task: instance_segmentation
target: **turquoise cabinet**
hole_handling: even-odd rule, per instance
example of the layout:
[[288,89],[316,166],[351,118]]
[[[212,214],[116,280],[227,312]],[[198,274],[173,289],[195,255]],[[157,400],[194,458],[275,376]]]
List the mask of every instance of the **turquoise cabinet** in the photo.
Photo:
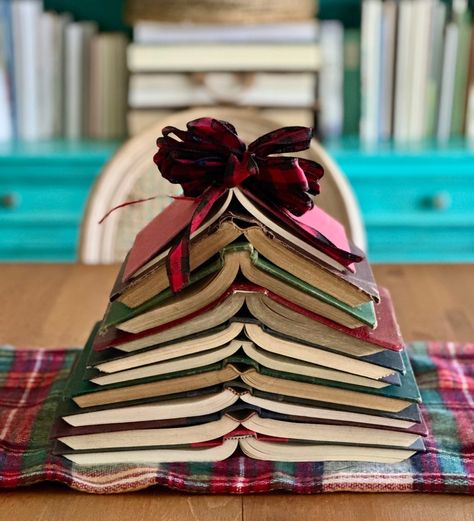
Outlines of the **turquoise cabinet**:
[[363,214],[368,236],[370,259],[380,262],[439,261],[474,261],[474,152],[463,145],[453,145],[442,148],[423,147],[399,150],[388,145],[366,150],[355,142],[349,142],[329,146],[330,151],[349,178],[356,193]]
[[97,174],[116,149],[117,143],[54,142],[56,143],[8,144],[0,145],[0,260],[71,261],[76,259],[76,253],[80,223],[89,191]]
[[[399,151],[389,146],[365,150],[355,141],[326,145],[348,176],[360,203],[368,233],[370,259],[374,262],[426,262],[474,261],[474,153],[460,144],[441,149],[428,147]],[[0,145],[0,260],[75,261],[81,218],[89,192],[96,176],[119,145],[113,142],[81,142],[77,143],[56,142],[50,143]]]

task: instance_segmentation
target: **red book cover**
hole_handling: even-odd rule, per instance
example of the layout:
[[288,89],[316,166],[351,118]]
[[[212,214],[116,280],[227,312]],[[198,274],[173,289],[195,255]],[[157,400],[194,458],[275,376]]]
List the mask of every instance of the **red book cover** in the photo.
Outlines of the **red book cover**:
[[123,275],[123,280],[127,280],[136,271],[154,257],[168,245],[186,226],[189,222],[198,204],[196,200],[183,198],[175,200],[147,224],[137,235],[133,245],[125,262],[125,269]]
[[216,307],[232,294],[239,291],[263,293],[276,302],[311,319],[322,323],[345,334],[349,335],[371,344],[387,349],[398,351],[402,350],[404,346],[399,327],[396,319],[391,297],[387,289],[380,287],[380,303],[375,306],[378,327],[375,329],[365,326],[353,329],[348,328],[321,316],[304,309],[281,297],[276,295],[262,287],[249,283],[235,283],[215,301],[208,305],[186,316],[172,322],[134,334],[121,331],[115,328],[111,328],[102,335],[97,335],[94,342],[94,350],[99,351],[151,335],[188,321],[197,316]]
[[[279,221],[292,233],[343,264],[351,271],[355,271],[353,263],[349,263],[341,259],[337,251],[352,252],[344,227],[335,219],[316,206],[311,210],[299,217],[272,208],[247,191],[241,190],[249,200]],[[173,203],[148,223],[137,235],[128,256],[123,273],[123,281],[127,281],[139,269],[165,249],[176,236],[182,232],[191,219],[198,202],[192,199],[176,199]],[[314,235],[312,229],[316,230],[335,245],[330,247]],[[225,205],[229,199],[220,198],[217,204]]]

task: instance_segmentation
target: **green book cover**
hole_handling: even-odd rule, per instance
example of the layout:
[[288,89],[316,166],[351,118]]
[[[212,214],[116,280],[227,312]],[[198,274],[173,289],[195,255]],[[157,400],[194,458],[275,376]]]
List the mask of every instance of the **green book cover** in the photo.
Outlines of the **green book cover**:
[[[106,314],[102,323],[102,329],[108,328],[140,315],[158,306],[175,295],[170,288],[168,288],[136,307],[132,308],[121,302],[117,301],[112,302],[107,309]],[[209,276],[215,274],[224,267],[222,255],[219,259],[209,262],[202,268],[191,273],[189,287],[190,287]]]
[[344,135],[359,135],[359,130],[360,114],[361,110],[360,105],[361,96],[360,75],[360,29],[353,29],[352,28],[344,30],[344,60],[343,83],[343,131]]
[[357,318],[373,328],[376,324],[374,304],[372,301],[354,307],[350,306],[330,295],[283,270],[262,257],[258,255],[256,251],[250,257],[255,266],[276,278],[284,281],[288,284],[300,290],[321,301],[331,305]]
[[86,372],[90,355],[91,355],[94,341],[100,327],[100,322],[97,322],[94,326],[83,349],[77,359],[72,368],[65,386],[63,390],[63,399],[67,399],[75,393],[75,391],[80,385],[83,380],[83,377]]
[[[319,289],[284,271],[260,256],[250,243],[237,243],[223,249],[219,258],[207,264],[201,269],[192,272],[189,288],[209,276],[215,274],[225,266],[225,255],[233,252],[240,251],[248,253],[251,261],[257,268],[321,301],[331,305],[345,312],[371,327],[376,327],[376,316],[373,302],[364,303],[358,306],[352,307]],[[173,297],[172,291],[168,288],[135,308],[131,308],[120,302],[116,301],[111,303],[108,309],[102,325],[104,329],[131,319],[157,307]]]

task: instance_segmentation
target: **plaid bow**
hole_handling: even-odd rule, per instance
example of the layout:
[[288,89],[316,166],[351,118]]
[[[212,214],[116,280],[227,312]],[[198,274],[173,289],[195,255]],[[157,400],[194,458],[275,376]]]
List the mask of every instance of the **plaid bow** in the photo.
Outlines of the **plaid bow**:
[[238,136],[235,128],[228,122],[206,117],[187,122],[187,131],[170,126],[163,128],[161,137],[157,139],[158,152],[154,155],[154,160],[164,178],[171,182],[182,186],[184,197],[197,198],[199,202],[190,222],[171,250],[167,260],[170,288],[176,293],[188,284],[190,275],[189,256],[189,243],[191,234],[204,222],[215,202],[230,188],[241,186],[269,204],[288,211],[295,215],[301,215],[314,206],[310,194],[319,194],[319,180],[323,175],[323,168],[318,163],[301,158],[272,155],[304,150],[309,147],[312,136],[312,129],[304,127],[287,127],[278,129],[260,137],[247,146]]

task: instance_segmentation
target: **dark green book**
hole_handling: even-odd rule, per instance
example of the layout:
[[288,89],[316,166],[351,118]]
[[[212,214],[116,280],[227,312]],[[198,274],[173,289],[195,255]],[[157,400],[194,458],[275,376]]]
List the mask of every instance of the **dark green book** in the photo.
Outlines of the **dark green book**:
[[[284,395],[272,392],[267,392],[252,388],[239,380],[187,392],[177,393],[173,395],[161,396],[128,401],[124,403],[115,403],[98,406],[86,407],[80,407],[70,398],[65,399],[57,413],[57,417],[81,415],[85,413],[120,410],[154,404],[165,404],[174,400],[179,400],[210,396],[221,392],[228,388],[238,393],[249,393],[257,397],[279,403],[285,402],[291,404],[327,409],[336,409],[333,405],[321,401]],[[337,405],[337,410],[356,413],[374,415],[382,417],[413,422],[418,424],[422,422],[421,412],[417,403],[412,403],[402,411],[382,411],[341,404]]]
[[[349,397],[344,397],[345,401],[349,400],[362,401],[365,395],[393,399],[384,404],[389,408],[395,405],[392,400],[401,400],[407,402],[420,402],[421,400],[417,385],[406,353],[402,352],[406,373],[400,379],[401,385],[389,385],[381,389],[377,389],[278,371],[264,367],[245,356],[232,356],[220,362],[205,366],[163,375],[108,385],[100,386],[84,379],[87,372],[88,359],[93,342],[93,336],[91,336],[73,372],[64,392],[64,399],[72,398],[79,406],[84,407],[129,401],[190,391],[240,379],[246,384],[264,391],[278,388],[283,395],[289,393],[281,391],[286,388],[299,395],[312,392],[311,387],[306,385],[316,386],[324,394],[329,389],[339,389],[353,392]],[[293,391],[292,381],[298,383]],[[98,331],[96,326],[93,335]]]
[[82,378],[69,397],[76,397],[91,393],[97,393],[106,392],[113,389],[120,389],[124,390],[150,383],[166,382],[205,373],[217,373],[231,366],[236,369],[230,373],[227,382],[238,378],[250,368],[254,368],[259,374],[279,379],[337,388],[368,394],[418,402],[422,401],[409,363],[404,353],[407,371],[400,379],[400,385],[389,385],[379,389],[350,384],[333,380],[329,380],[274,370],[263,366],[243,355],[236,355],[216,363],[200,367],[157,376],[100,386]]
[[343,133],[348,136],[353,135],[355,136],[359,134],[359,128],[361,109],[360,102],[361,98],[360,73],[360,29],[355,29],[349,28],[344,30],[344,61],[343,84]]

